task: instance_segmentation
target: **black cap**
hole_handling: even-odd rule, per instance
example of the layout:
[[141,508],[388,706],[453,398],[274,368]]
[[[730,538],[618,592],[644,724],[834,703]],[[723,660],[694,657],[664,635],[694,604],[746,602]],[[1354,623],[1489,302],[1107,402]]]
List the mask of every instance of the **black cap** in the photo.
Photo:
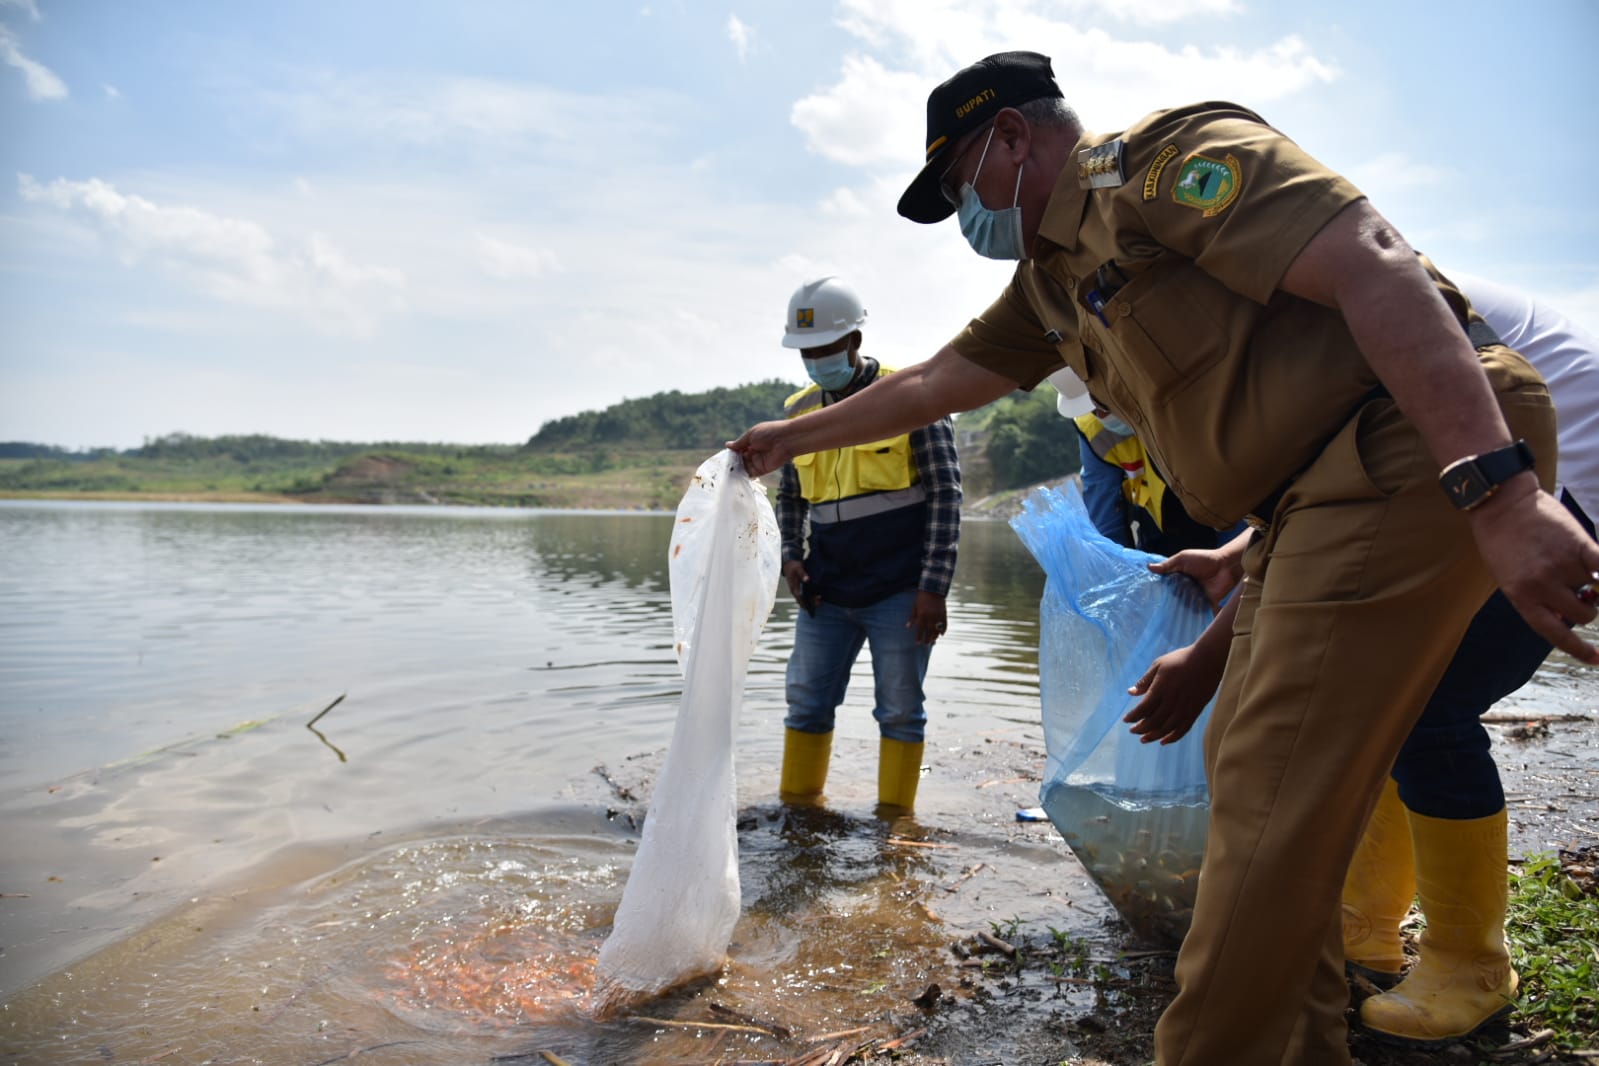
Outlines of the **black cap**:
[[948,152],[964,135],[990,121],[999,110],[1043,98],[1060,98],[1064,95],[1055,81],[1049,58],[1034,52],[1012,51],[991,55],[961,70],[932,91],[927,102],[927,145],[924,169],[913,180],[898,203],[898,214],[918,223],[935,223],[948,217],[954,210],[937,188],[946,165]]

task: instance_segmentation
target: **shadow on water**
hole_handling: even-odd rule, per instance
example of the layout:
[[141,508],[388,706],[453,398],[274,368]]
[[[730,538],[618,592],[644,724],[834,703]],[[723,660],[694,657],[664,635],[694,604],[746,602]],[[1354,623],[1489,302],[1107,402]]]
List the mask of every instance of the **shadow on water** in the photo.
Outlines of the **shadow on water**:
[[0,1011],[0,1055],[16,1064],[176,1061],[315,1065],[382,1048],[382,1063],[546,1061],[546,1050],[572,1064],[785,1060],[815,1047],[816,1037],[873,1027],[886,1037],[926,1024],[914,1000],[939,980],[950,987],[957,962],[947,949],[953,933],[927,903],[965,861],[958,834],[930,831],[905,818],[893,823],[831,811],[762,806],[745,809],[738,820],[743,906],[724,973],[601,1024],[586,1013],[593,969],[638,841],[623,821],[578,808],[466,827],[434,828],[352,859],[340,848],[303,846],[285,850],[228,887],[196,898],[155,924],[16,995]]

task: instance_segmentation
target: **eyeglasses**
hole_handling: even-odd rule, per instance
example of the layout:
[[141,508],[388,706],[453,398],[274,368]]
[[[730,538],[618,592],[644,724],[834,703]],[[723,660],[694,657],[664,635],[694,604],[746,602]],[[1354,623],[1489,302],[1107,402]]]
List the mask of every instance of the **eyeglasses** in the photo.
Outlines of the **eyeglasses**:
[[[959,207],[959,197],[958,190],[952,188],[949,184],[949,177],[958,167],[966,155],[979,138],[975,134],[959,151],[949,166],[943,171],[938,181],[938,189],[942,197],[952,206]],[[992,130],[991,122],[986,128]],[[981,128],[977,133],[982,133]]]

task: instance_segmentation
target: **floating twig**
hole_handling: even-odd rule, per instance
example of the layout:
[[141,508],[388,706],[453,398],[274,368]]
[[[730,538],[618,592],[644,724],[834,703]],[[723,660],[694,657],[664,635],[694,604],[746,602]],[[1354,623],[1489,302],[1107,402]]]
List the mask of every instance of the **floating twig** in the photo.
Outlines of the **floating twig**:
[[966,868],[960,877],[950,884],[943,886],[945,891],[952,893],[957,891],[963,884],[985,868],[987,864],[983,862],[978,862]]
[[775,1036],[776,1034],[773,1030],[756,1025],[748,1025],[667,1019],[638,1015],[630,1015],[627,1021],[673,1028],[721,1030],[758,1033],[762,1035]]
[[822,1034],[809,1038],[809,1043],[818,1043],[859,1034],[870,1030],[871,1026],[862,1026],[851,1029]]
[[782,1066],[839,1066],[855,1055],[861,1046],[849,1041],[845,1041],[833,1046],[820,1048],[795,1059],[787,1060]]
[[1530,1034],[1526,1037],[1514,1040],[1491,1051],[1490,1055],[1495,1058],[1504,1057],[1522,1051],[1545,1045],[1557,1035],[1553,1029],[1543,1029]]
[[894,1050],[907,1044],[926,1034],[927,1030],[925,1027],[913,1031],[895,1039],[880,1045],[874,1050],[878,1053]]
[[335,707],[342,702],[346,694],[342,693],[313,717],[307,724],[307,729],[312,729],[320,719],[328,713]]
[[773,1034],[782,1039],[788,1039],[791,1035],[791,1031],[788,1027],[775,1023],[767,1023],[753,1017],[744,1014],[719,1003],[712,1002],[708,1004],[709,1010],[714,1014],[729,1018],[738,1023],[769,1029]]
[[618,799],[629,802],[636,802],[636,797],[631,790],[619,784],[610,774],[607,768],[603,764],[595,767],[593,771],[609,786]]
[[933,849],[956,849],[959,845],[952,844],[917,841],[895,836],[886,837],[885,844]]
[[546,1050],[541,1050],[539,1053],[550,1066],[571,1066],[565,1060],[553,1052]]
[[1595,719],[1590,715],[1580,714],[1549,714],[1541,713],[1533,715],[1500,712],[1487,714],[1480,717],[1480,721],[1489,724],[1527,724],[1535,722],[1568,721],[1578,721],[1591,722]]
[[1017,950],[1013,945],[985,931],[979,931],[976,935],[981,942],[993,948],[1009,958],[1014,958]]

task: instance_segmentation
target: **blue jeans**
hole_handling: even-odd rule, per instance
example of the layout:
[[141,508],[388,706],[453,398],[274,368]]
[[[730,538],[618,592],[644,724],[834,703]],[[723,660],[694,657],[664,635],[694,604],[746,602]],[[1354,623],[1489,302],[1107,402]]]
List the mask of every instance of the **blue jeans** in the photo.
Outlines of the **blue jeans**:
[[866,607],[847,608],[822,601],[812,617],[801,610],[796,614],[795,645],[787,666],[786,691],[788,710],[784,725],[799,732],[824,733],[833,731],[836,709],[844,700],[852,666],[864,643],[870,642],[876,702],[873,712],[882,737],[912,743],[923,742],[926,719],[923,685],[932,645],[918,645],[908,624],[916,595],[915,588],[888,597]]

